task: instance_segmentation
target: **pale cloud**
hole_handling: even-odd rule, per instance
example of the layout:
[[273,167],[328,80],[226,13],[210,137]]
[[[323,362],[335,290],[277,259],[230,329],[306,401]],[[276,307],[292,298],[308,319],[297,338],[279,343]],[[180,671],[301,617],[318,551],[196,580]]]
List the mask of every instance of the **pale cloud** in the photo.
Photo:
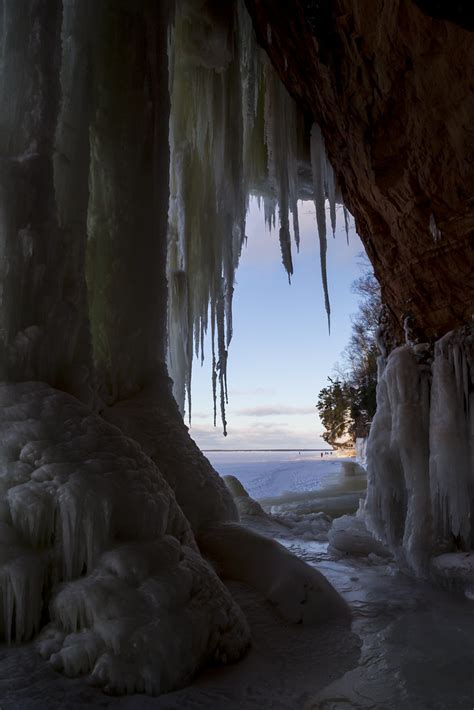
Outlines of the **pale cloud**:
[[235,414],[239,416],[261,417],[274,416],[289,416],[314,414],[315,412],[314,408],[306,407],[300,407],[288,405],[266,405],[260,406],[239,409],[235,411]]
[[271,388],[258,387],[251,389],[229,389],[229,397],[240,397],[267,396],[271,396],[275,393],[275,389]]
[[295,430],[286,426],[277,426],[269,423],[257,422],[252,427],[229,427],[228,436],[224,438],[221,428],[201,425],[193,425],[189,432],[201,449],[217,449],[221,450],[232,449],[241,449],[316,448],[327,447],[316,428],[307,430]]

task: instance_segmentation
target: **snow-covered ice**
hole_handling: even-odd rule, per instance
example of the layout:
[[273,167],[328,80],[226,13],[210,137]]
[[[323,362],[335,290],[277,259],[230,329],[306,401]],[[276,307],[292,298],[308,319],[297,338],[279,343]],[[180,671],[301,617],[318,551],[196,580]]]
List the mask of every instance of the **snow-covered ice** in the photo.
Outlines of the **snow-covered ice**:
[[191,528],[164,477],[136,443],[71,396],[40,383],[0,384],[0,632],[6,641],[26,642],[44,626],[37,644],[40,654],[68,676],[89,674],[93,682],[111,692],[144,692],[155,694],[181,686],[209,661],[224,662],[238,658],[245,652],[249,640],[247,622],[219,578],[200,555]]

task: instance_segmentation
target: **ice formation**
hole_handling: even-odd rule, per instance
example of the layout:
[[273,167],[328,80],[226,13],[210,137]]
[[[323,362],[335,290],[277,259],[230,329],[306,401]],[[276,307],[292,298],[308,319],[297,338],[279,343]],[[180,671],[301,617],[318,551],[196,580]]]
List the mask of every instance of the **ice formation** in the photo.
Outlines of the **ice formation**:
[[278,227],[283,265],[290,279],[292,273],[291,234],[299,248],[298,199],[314,199],[321,247],[321,268],[328,322],[330,315],[326,267],[326,198],[329,202],[331,227],[335,231],[337,193],[333,170],[328,161],[320,128],[313,126],[310,139],[305,129],[305,120],[279,79],[269,60],[257,44],[250,19],[242,2],[229,4],[214,14],[201,0],[179,0],[169,42],[171,114],[170,129],[170,183],[171,195],[169,215],[168,274],[170,299],[169,312],[169,365],[174,384],[174,393],[183,413],[186,395],[190,414],[191,370],[194,353],[203,357],[204,333],[211,327],[214,410],[219,410],[226,434],[227,365],[228,349],[232,336],[232,301],[236,271],[245,237],[245,221],[249,196],[256,195],[263,203],[266,221],[270,229]]
[[335,519],[332,524],[328,532],[329,545],[328,549],[333,556],[337,557],[346,555],[367,557],[375,555],[378,558],[383,558],[390,557],[390,552],[382,543],[373,537],[367,529],[362,516],[354,515],[345,515]]
[[70,396],[38,383],[1,385],[0,433],[2,466],[1,551],[1,630],[7,640],[22,641],[38,631],[44,610],[50,605],[51,623],[40,640],[40,652],[67,675],[90,674],[97,683],[115,692],[160,692],[184,683],[205,661],[238,659],[248,644],[248,631],[244,618],[215,574],[199,555],[190,526],[156,466],[135,443]]
[[367,481],[365,470],[354,462],[342,462],[340,470],[324,483],[322,487],[311,490],[299,491],[291,491],[272,497],[266,496],[258,499],[264,509],[283,522],[288,521],[294,526],[298,520],[303,525],[307,525],[312,515],[318,516],[321,512],[332,517],[336,517],[355,512],[358,508],[361,500],[365,496]]
[[241,581],[258,590],[270,601],[285,620],[295,623],[313,624],[331,619],[349,616],[349,609],[338,593],[328,582],[322,574],[296,557],[275,541],[233,523],[228,523],[206,530],[198,539],[200,547],[213,563],[221,577],[232,580]]
[[[228,489],[190,438],[172,395],[165,363],[167,302],[166,270],[169,182],[171,178],[170,235],[177,218],[190,220],[186,233],[178,229],[175,236],[188,239],[185,252],[170,250],[170,260],[184,254],[197,281],[183,291],[183,308],[193,294],[195,312],[206,313],[208,300],[215,305],[210,320],[218,342],[215,370],[225,405],[225,353],[231,334],[231,288],[244,229],[230,204],[239,204],[243,221],[248,190],[240,187],[243,159],[233,160],[242,144],[252,156],[260,145],[265,167],[270,137],[283,130],[276,119],[266,142],[252,144],[253,123],[243,121],[243,106],[261,106],[262,94],[254,89],[264,70],[247,44],[248,62],[231,62],[236,34],[228,34],[226,12],[209,18],[197,2],[184,5],[173,32],[184,33],[170,69],[184,67],[193,55],[202,70],[182,78],[182,101],[195,89],[210,102],[188,117],[197,132],[191,150],[176,141],[169,171],[168,22],[167,3],[131,3],[125,0],[4,3],[0,33],[0,94],[2,98],[2,129],[0,133],[0,377],[0,541],[0,634],[7,642],[29,639],[49,620],[40,644],[42,654],[68,675],[86,674],[112,692],[160,692],[185,683],[205,662],[237,659],[246,649],[249,638],[246,620],[198,549],[194,533],[209,537],[225,523],[234,525],[228,555],[246,534],[236,523],[239,514]],[[286,200],[290,213],[295,203],[295,183],[290,176],[265,197],[269,219],[275,220],[275,202]],[[269,566],[268,586],[290,584],[285,571]],[[283,157],[273,147],[274,180],[282,181]],[[248,564],[254,567],[267,544],[254,534],[255,550]],[[302,582],[311,570],[287,557],[286,573],[296,565]],[[184,129],[174,119],[170,132],[181,140]],[[323,595],[338,597],[328,583],[318,583]],[[225,131],[215,116],[225,103]],[[215,172],[199,173],[204,156]],[[264,114],[248,109],[255,126]],[[172,323],[171,340],[180,332],[178,319]],[[171,100],[180,101],[176,75]],[[172,304],[179,278],[170,282]],[[240,25],[250,22],[239,8]],[[231,234],[231,247],[222,237]]]
[[377,410],[371,430],[367,450],[368,472],[368,489],[366,507],[366,518],[369,528],[418,574],[428,575],[429,561],[432,555],[471,548],[474,540],[472,517],[474,502],[472,479],[474,467],[474,335],[472,326],[467,326],[457,331],[450,332],[434,344],[433,352],[426,343],[410,343],[395,349],[386,360],[382,359],[377,395]]
[[441,231],[437,225],[435,217],[433,213],[431,213],[429,222],[429,226],[430,232],[434,242],[436,243],[441,239],[442,235]]
[[168,377],[163,377],[159,383],[156,381],[153,390],[147,390],[131,398],[117,403],[103,410],[102,416],[140,444],[143,451],[154,461],[173,490],[180,505],[195,534],[210,524],[226,521],[238,521],[239,514],[228,488],[189,435],[172,393],[171,383]]
[[[311,130],[311,140],[310,149],[315,207],[320,246],[320,252],[321,270],[324,293],[324,297],[329,329],[330,329],[330,308],[327,273],[327,236],[325,199],[329,200],[331,226],[334,235],[336,224],[336,189],[334,172],[327,158],[324,140],[320,127],[314,123]],[[344,211],[346,230],[348,234],[347,215]]]
[[265,512],[261,506],[257,501],[250,497],[248,493],[240,481],[234,476],[227,475],[222,478],[230,491],[238,509],[240,516],[265,516]]

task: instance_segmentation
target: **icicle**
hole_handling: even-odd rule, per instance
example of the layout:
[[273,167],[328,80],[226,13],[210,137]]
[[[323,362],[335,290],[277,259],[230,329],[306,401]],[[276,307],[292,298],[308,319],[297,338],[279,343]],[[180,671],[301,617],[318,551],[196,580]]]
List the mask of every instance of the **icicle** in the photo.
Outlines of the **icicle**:
[[343,207],[344,221],[345,227],[345,231],[346,235],[347,245],[349,245],[349,214],[347,209],[344,205]]
[[213,310],[211,318],[211,336],[212,358],[212,383],[213,405],[213,424],[215,428],[217,421],[217,368],[215,352],[215,314]]
[[433,213],[431,213],[429,223],[429,229],[434,242],[437,243],[441,238],[442,234],[437,225],[435,217]]
[[326,172],[327,198],[329,203],[330,209],[330,217],[333,236],[335,236],[336,224],[336,195],[335,178],[333,169],[328,160],[326,156],[323,141],[323,146],[324,154],[326,165]]
[[329,299],[326,258],[327,254],[326,220],[325,203],[325,178],[326,162],[323,138],[318,124],[313,124],[311,131],[311,143],[310,143],[314,196],[317,223],[320,246],[320,254],[321,272],[324,294],[325,308],[328,320],[328,328],[330,333],[330,303]]
[[171,115],[169,136],[170,146],[170,190],[168,256],[169,306],[169,369],[174,382],[174,393],[182,412],[191,384],[190,376],[193,352],[204,358],[203,345],[209,315],[213,327],[213,399],[217,411],[217,385],[220,389],[221,415],[225,430],[226,374],[227,353],[232,337],[232,304],[235,276],[245,236],[245,221],[250,195],[256,195],[263,205],[268,231],[276,231],[277,222],[283,264],[290,280],[293,271],[291,232],[299,249],[298,199],[307,199],[312,189],[310,177],[312,162],[318,184],[315,196],[321,247],[321,269],[329,324],[330,314],[326,267],[326,235],[324,201],[328,197],[333,233],[336,225],[336,204],[339,200],[333,170],[327,161],[321,136],[312,139],[311,159],[307,152],[308,140],[303,116],[281,82],[269,60],[258,45],[250,18],[242,1],[226,8],[219,19],[206,13],[205,7],[190,0],[177,0],[175,22],[169,38]]
[[225,315],[224,298],[222,294],[217,302],[216,315],[218,355],[217,371],[218,371],[220,394],[220,405],[221,419],[223,427],[223,435],[227,437],[227,425],[225,413],[226,397],[227,350],[225,346]]

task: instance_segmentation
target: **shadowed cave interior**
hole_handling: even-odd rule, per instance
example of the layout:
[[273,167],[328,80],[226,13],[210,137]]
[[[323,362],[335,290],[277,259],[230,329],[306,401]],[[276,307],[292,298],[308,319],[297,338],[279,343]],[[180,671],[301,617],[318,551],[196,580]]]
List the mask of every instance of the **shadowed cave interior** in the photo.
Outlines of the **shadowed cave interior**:
[[[0,702],[2,709],[103,707],[152,708],[463,708],[472,706],[474,645],[468,630],[474,618],[474,380],[473,29],[470,4],[407,0],[290,1],[277,4],[264,0],[2,0],[0,16]],[[183,416],[191,407],[192,364],[210,331],[214,419],[226,434],[227,360],[233,334],[232,303],[250,199],[256,197],[280,246],[282,266],[291,280],[294,253],[299,247],[298,201],[312,200],[315,208],[324,309],[331,324],[331,296],[326,264],[327,242],[341,220],[346,230],[352,216],[381,288],[377,404],[363,459],[335,461],[331,478],[317,493],[255,500],[239,476],[220,476],[189,435]]]

